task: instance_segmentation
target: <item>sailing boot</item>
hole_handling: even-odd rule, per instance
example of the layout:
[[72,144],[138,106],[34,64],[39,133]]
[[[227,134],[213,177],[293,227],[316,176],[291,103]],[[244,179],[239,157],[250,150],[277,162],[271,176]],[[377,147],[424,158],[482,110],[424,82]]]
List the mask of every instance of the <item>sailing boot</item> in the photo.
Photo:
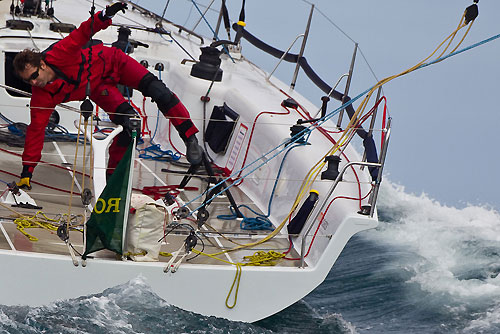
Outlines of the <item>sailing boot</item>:
[[186,158],[191,165],[198,165],[202,162],[203,150],[199,144],[197,139],[195,135],[193,134],[188,138],[184,141],[186,145]]

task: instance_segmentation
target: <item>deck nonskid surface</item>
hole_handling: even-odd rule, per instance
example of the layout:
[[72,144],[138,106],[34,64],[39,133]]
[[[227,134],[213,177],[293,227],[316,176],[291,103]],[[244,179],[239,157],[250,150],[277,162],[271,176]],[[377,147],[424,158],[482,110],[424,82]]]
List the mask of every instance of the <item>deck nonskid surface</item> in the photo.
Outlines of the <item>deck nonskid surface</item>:
[[[38,165],[33,176],[33,189],[27,193],[43,208],[41,210],[0,207],[0,249],[9,250],[14,246],[15,250],[42,253],[68,255],[67,245],[58,237],[55,231],[44,228],[28,228],[24,231],[39,240],[31,241],[17,229],[17,225],[13,221],[16,215],[12,210],[29,217],[40,211],[50,219],[59,218],[61,214],[82,215],[81,221],[87,220],[89,214],[85,210],[80,198],[80,190],[82,186],[92,189],[90,178],[77,174],[73,187],[74,195],[69,194],[73,182],[71,174],[68,170],[49,165],[49,163],[61,167],[72,167],[75,160],[75,146],[71,143],[59,143],[45,142],[42,160],[46,162]],[[203,236],[204,252],[211,254],[230,249],[242,244],[253,243],[265,237],[271,231],[252,231],[240,229],[240,220],[221,220],[216,217],[221,214],[230,215],[229,202],[225,196],[220,196],[207,207],[211,216],[199,232]],[[165,162],[141,159],[135,161],[133,191],[138,192],[145,187],[171,185],[179,185],[184,175],[161,171],[163,169],[185,171],[185,168]],[[283,252],[289,248],[288,236],[279,233],[274,239],[258,245],[219,256],[223,260],[234,262],[243,262],[243,257],[254,254],[257,250]],[[198,208],[204,197],[195,199],[207,185],[203,178],[193,177],[187,186],[199,188],[196,190],[182,191],[178,198],[183,204],[192,201],[189,205],[191,210]],[[1,151],[2,157],[1,167],[3,180],[9,182],[19,179],[6,173],[19,174],[21,166],[20,157]],[[188,234],[188,230],[173,230],[162,243],[161,252],[171,253],[181,248]],[[208,257],[192,253],[186,257],[190,263],[222,265],[228,264]],[[83,234],[80,226],[79,231],[71,231],[70,240],[76,251],[83,252]],[[231,191],[236,203],[249,205],[253,210],[259,211],[238,188],[232,186]],[[116,259],[116,255],[108,250],[97,252],[91,255],[102,258]],[[77,171],[83,172],[83,148],[80,147],[76,161]],[[298,266],[298,261],[280,260],[278,266]],[[12,148],[0,143],[0,148],[21,153],[19,148]],[[195,227],[197,223],[183,218],[182,223],[188,223]],[[160,256],[160,261],[168,262],[170,257]],[[89,174],[89,161],[87,157],[85,171]],[[200,240],[196,249],[203,249]],[[293,250],[289,256],[298,257]],[[46,188],[45,185],[58,189]],[[250,211],[243,214],[251,215]]]

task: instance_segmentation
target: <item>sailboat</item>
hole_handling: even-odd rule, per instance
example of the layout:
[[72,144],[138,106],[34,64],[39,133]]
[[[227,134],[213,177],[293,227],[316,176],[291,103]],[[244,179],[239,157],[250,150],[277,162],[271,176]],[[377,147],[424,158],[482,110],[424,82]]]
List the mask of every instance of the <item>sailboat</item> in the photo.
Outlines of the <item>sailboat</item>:
[[[348,92],[354,63],[343,80],[346,86],[341,92],[325,83],[308,64],[303,54],[308,27],[303,35],[300,54],[279,50],[267,44],[245,29],[243,10],[234,26],[233,40],[206,37],[131,2],[126,14],[117,13],[112,26],[92,38],[120,47],[166,83],[187,107],[196,126],[205,152],[203,162],[196,166],[189,165],[183,156],[183,143],[167,119],[161,116],[154,102],[123,86],[123,93],[137,112],[136,139],[110,180],[105,180],[106,148],[122,128],[109,122],[109,116],[95,105],[90,118],[83,120],[79,101],[57,106],[47,129],[42,160],[34,173],[32,190],[19,190],[10,181],[17,179],[21,166],[22,124],[29,124],[29,87],[15,76],[12,67],[13,56],[25,48],[43,50],[63,38],[85,21],[92,6],[98,11],[111,4],[108,0],[43,2],[27,1],[0,2],[0,8],[6,27],[0,30],[1,58],[1,118],[5,126],[2,132],[0,177],[6,184],[1,198],[0,243],[0,305],[42,305],[56,301],[97,293],[140,276],[150,285],[153,291],[172,305],[200,314],[253,323],[274,314],[303,298],[322,283],[353,234],[378,226],[376,204],[390,137],[391,119],[382,111],[385,100],[375,88],[371,90],[363,108],[353,109],[366,93],[351,99]],[[290,85],[285,84],[244,57],[239,42],[244,38],[275,56],[278,67],[282,61],[292,61],[325,92],[320,106],[309,101]],[[228,21],[223,0],[219,22]],[[109,226],[114,232],[104,238],[101,226]],[[120,212],[113,217],[97,215]],[[121,187],[122,192],[114,193],[114,187]],[[308,26],[314,9],[312,5]]]

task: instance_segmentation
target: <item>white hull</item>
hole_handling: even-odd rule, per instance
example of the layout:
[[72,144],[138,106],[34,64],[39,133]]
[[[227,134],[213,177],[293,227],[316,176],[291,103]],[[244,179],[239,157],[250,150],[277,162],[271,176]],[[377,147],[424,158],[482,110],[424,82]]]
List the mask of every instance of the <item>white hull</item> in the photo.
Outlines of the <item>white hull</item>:
[[[299,238],[295,236],[291,254],[295,257],[309,253],[302,261],[282,262],[275,266],[243,266],[235,308],[226,307],[226,298],[235,278],[236,267],[209,259],[183,262],[176,272],[163,273],[169,259],[151,263],[127,261],[98,257],[88,259],[86,265],[75,267],[63,244],[57,251],[49,251],[53,241],[42,247],[16,247],[27,242],[8,219],[1,220],[0,247],[0,305],[42,305],[58,300],[93,294],[142,276],[157,294],[171,304],[192,312],[251,323],[274,314],[298,301],[323,282],[348,241],[354,234],[377,226],[376,210],[372,216],[357,213],[362,205],[370,204],[368,195],[374,186],[367,169],[356,166],[348,169],[333,193],[329,193],[334,181],[317,179],[312,185],[319,193],[319,201]],[[288,87],[274,78],[266,80],[266,73],[242,57],[234,61],[223,56],[221,68],[224,72],[223,82],[214,83],[206,109],[208,119],[213,107],[226,103],[240,115],[239,119],[225,154],[216,154],[209,150],[215,164],[224,169],[231,180],[251,172],[237,188],[241,201],[247,201],[257,210],[266,214],[269,200],[273,200],[270,220],[276,228],[285,221],[305,177],[313,165],[324,157],[341,135],[337,133],[324,134],[314,130],[308,140],[311,145],[294,148],[283,162],[283,152],[275,159],[264,154],[290,138],[290,127],[300,118],[315,114],[318,108],[295,91],[287,94]],[[180,98],[190,112],[193,121],[200,130],[204,126],[203,105],[199,98],[205,95],[210,82],[190,76],[191,63],[179,64],[187,55],[173,43],[160,39],[155,33],[133,30],[131,38],[150,44],[150,49],[138,48],[130,55],[139,61],[147,59],[150,71],[157,75],[153,67],[159,62],[165,65],[164,81]],[[0,30],[0,44],[6,52],[18,52],[35,42],[42,50],[60,38],[59,34],[48,31],[48,20],[32,17],[36,29],[30,34],[24,31]],[[135,90],[132,102],[143,109],[150,129],[157,127],[155,140],[163,149],[184,148],[180,139],[163,117],[157,118],[157,106]],[[135,163],[135,188],[179,183],[179,175],[163,176],[160,171],[166,164],[158,162],[145,164],[139,158]],[[11,96],[1,88],[0,102],[14,107],[1,112],[17,122],[29,122],[28,98]],[[87,18],[88,3],[57,1],[58,19],[77,25]],[[70,184],[69,172],[64,171],[57,175],[42,163],[35,171],[34,180]],[[199,40],[184,33],[174,33],[175,28],[165,25],[173,35],[196,59],[199,55]],[[113,23],[154,25],[155,21],[134,11],[129,11],[126,16],[117,15]],[[60,213],[67,199],[60,200],[38,193],[42,188],[34,188],[31,194],[35,199]],[[56,164],[73,159],[71,155],[62,154],[49,143],[45,143],[43,159]],[[210,223],[229,234],[244,235],[237,222],[227,223],[216,219],[213,211]],[[349,162],[362,161],[361,156],[350,144],[342,149],[341,169]],[[289,246],[286,227],[277,234],[278,240],[264,249],[283,251]],[[61,113],[61,124],[72,131],[77,114],[57,108]],[[243,262],[243,256],[251,255],[255,250],[251,248],[220,257],[233,262]],[[116,41],[116,27],[111,27],[95,36],[108,43]],[[20,160],[4,160],[0,166],[15,174],[20,171]],[[230,247],[219,236],[211,237],[213,253]],[[280,104],[290,96],[300,103],[301,109],[286,109]],[[268,233],[260,232],[243,236],[246,242],[254,242]],[[340,197],[325,214],[322,226],[317,225],[326,209],[319,204],[326,203]],[[101,182],[96,172],[94,192],[101,192]],[[273,194],[274,182],[283,163],[283,170]],[[96,1],[97,11],[110,2]],[[0,4],[3,13],[9,12],[6,2]],[[175,249],[164,243],[164,250],[172,253]],[[312,243],[314,231],[318,233],[309,252],[306,248]],[[234,304],[234,288],[227,304]],[[189,207],[194,210],[200,203],[195,201]],[[0,68],[0,78],[5,77],[5,69]],[[75,18],[67,13],[83,13]],[[0,55],[0,63],[4,63],[5,53]],[[195,196],[188,193],[185,203]],[[79,237],[74,243],[82,243]],[[303,237],[305,248],[301,250]]]
[[[235,268],[231,266],[223,266],[183,264],[176,273],[163,273],[165,263],[150,263],[111,261],[100,259],[88,259],[86,267],[73,266],[70,256],[40,254],[25,252],[0,250],[0,262],[4,268],[9,268],[0,277],[0,289],[1,303],[8,305],[25,305],[40,306],[59,300],[100,293],[107,288],[122,284],[139,276],[143,276],[155,293],[172,305],[200,314],[225,318],[238,321],[253,322],[269,316],[291,305],[309,293],[322,282],[352,235],[363,230],[377,227],[377,221],[369,218],[352,217],[345,220],[337,234],[333,236],[321,260],[315,268],[243,267],[236,305],[232,310],[226,307],[226,298],[235,276]],[[233,293],[228,300],[230,305],[234,299]]]

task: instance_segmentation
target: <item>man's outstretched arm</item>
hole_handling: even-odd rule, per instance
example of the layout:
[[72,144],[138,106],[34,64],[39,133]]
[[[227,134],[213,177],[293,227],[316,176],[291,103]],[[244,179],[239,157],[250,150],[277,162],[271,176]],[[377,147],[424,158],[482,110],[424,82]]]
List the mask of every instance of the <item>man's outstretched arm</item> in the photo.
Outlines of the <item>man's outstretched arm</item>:
[[87,43],[94,34],[109,27],[112,23],[111,19],[117,12],[121,11],[125,12],[127,8],[127,4],[118,2],[113,4],[98,12],[92,17],[80,24],[80,26],[59,42],[54,47],[69,53],[79,52],[82,47]]
[[17,184],[22,188],[31,189],[31,184],[30,183],[34,169],[40,160],[41,158],[41,152],[43,148],[45,135],[45,130],[55,106],[48,93],[42,92],[38,94],[37,93],[35,98],[31,100],[31,120],[26,132],[24,150],[22,156],[22,161],[23,167],[19,182]]

